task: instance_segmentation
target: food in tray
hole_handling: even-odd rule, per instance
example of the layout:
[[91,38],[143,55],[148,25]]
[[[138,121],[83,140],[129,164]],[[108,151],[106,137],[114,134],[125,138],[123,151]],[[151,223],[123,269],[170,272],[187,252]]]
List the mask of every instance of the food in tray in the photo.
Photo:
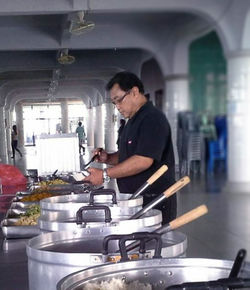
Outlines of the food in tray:
[[26,196],[20,199],[20,202],[26,202],[39,201],[45,198],[51,197],[54,195],[48,192],[37,192],[39,193],[34,193],[28,196]]
[[37,223],[37,219],[39,218],[40,214],[40,206],[38,205],[31,205],[25,213],[19,215],[20,217],[20,219],[13,225],[17,226],[32,225],[36,225]]
[[38,186],[45,187],[52,185],[68,184],[68,183],[60,179],[53,179],[55,180],[42,181],[38,183]]
[[27,217],[28,216],[22,217],[16,222],[15,223],[14,225],[17,226],[33,225],[37,225],[37,219],[39,218],[40,214],[35,214],[37,215],[34,215]]
[[130,283],[127,284],[124,280],[120,279],[113,278],[109,281],[103,281],[100,283],[88,283],[85,287],[84,285],[83,290],[107,290],[111,289],[122,290],[152,290],[152,286],[149,284],[145,284],[138,281],[134,281]]
[[40,214],[40,205],[30,205],[25,213],[21,214],[21,216],[31,216],[36,214]]
[[35,190],[32,190],[31,194],[41,193],[48,192],[49,192],[49,187],[47,186],[42,186],[44,187],[40,187],[33,189]]
[[52,186],[54,186],[58,185],[59,186],[68,185],[70,184],[60,179],[56,179],[54,180],[46,181],[42,181],[37,184],[38,187],[32,190],[32,194],[35,193],[39,193],[47,191],[53,190]]

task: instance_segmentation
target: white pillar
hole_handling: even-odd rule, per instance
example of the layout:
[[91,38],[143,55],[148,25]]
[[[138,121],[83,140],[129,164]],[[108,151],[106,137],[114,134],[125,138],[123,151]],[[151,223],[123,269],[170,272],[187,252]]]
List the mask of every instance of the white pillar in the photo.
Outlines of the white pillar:
[[99,106],[93,107],[94,111],[94,146],[95,148],[99,147],[103,148],[104,146],[104,128],[103,123],[104,125],[103,118],[103,111],[104,109],[102,105],[97,105]]
[[177,150],[177,116],[178,112],[190,109],[189,86],[189,80],[187,75],[183,74],[184,75],[173,75],[165,77],[165,103],[163,109],[170,123],[171,128],[172,132],[172,137],[174,149],[175,157],[176,164],[180,163],[179,162]]
[[25,146],[24,145],[24,136],[23,119],[23,109],[22,102],[21,104],[20,102],[15,105],[16,117],[16,122],[18,134],[18,145],[21,147]]
[[116,141],[118,141],[115,138],[116,134],[115,133],[116,116],[114,112],[114,105],[109,101],[103,105],[105,107],[104,122],[104,131],[105,149],[109,152],[113,152],[117,151]]
[[227,190],[238,192],[246,192],[250,193],[250,132],[249,134],[250,126],[250,54],[246,55],[236,56],[228,59],[228,137],[228,179]]
[[88,108],[87,121],[87,145],[93,147],[94,145],[94,123],[93,108],[91,107]]
[[5,124],[5,113],[4,106],[0,106],[0,162],[2,163],[6,163],[8,162],[7,147],[6,135]]
[[61,102],[61,121],[62,129],[62,133],[69,133],[69,129],[68,114],[68,102],[65,100]]

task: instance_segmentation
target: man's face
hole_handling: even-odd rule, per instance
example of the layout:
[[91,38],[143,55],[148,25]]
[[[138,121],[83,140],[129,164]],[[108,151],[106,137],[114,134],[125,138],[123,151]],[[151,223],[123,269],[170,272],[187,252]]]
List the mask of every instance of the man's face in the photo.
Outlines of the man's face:
[[123,91],[118,84],[116,84],[111,88],[110,92],[110,96],[112,103],[116,106],[118,110],[124,117],[125,118],[130,118],[134,115],[135,111],[135,103],[134,92],[134,88],[131,89],[127,91]]

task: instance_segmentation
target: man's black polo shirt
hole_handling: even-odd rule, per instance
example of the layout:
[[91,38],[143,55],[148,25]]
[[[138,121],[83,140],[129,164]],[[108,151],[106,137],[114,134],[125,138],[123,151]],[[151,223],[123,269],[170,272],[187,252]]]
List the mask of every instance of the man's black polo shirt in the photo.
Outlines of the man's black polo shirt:
[[127,123],[122,133],[119,144],[119,163],[134,155],[138,155],[152,158],[154,161],[150,168],[136,175],[117,179],[119,191],[123,193],[133,193],[159,168],[165,163],[168,167],[167,172],[156,181],[147,191],[147,195],[155,194],[159,194],[166,190],[171,185],[175,182],[175,165],[173,147],[172,143],[170,126],[166,117],[161,111],[154,107],[152,103],[149,101],[141,107],[138,111]]

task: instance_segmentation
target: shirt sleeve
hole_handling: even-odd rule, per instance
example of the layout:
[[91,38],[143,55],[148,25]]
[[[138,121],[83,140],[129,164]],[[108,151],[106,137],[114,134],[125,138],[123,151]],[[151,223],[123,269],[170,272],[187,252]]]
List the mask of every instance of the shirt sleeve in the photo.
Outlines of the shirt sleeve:
[[159,117],[159,116],[150,115],[150,116],[145,117],[142,121],[139,132],[137,145],[135,153],[136,155],[140,155],[151,158],[155,160],[160,161],[163,153],[168,143],[171,138],[171,133],[169,124],[165,116],[163,115]]

